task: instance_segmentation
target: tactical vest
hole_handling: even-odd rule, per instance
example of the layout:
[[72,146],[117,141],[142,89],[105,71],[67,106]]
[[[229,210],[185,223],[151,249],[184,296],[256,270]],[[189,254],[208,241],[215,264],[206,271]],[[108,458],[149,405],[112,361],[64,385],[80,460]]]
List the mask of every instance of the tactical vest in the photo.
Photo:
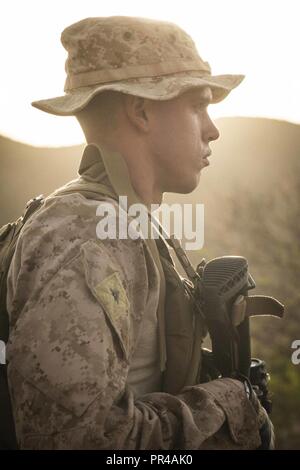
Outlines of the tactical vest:
[[163,390],[167,393],[175,394],[180,392],[184,386],[194,385],[200,383],[201,367],[201,348],[203,340],[207,333],[207,329],[201,318],[196,311],[193,300],[188,294],[184,286],[183,280],[179,275],[170,256],[169,251],[162,239],[158,239],[157,243],[163,267],[166,283],[165,316],[165,329],[167,358],[166,367],[163,380]]

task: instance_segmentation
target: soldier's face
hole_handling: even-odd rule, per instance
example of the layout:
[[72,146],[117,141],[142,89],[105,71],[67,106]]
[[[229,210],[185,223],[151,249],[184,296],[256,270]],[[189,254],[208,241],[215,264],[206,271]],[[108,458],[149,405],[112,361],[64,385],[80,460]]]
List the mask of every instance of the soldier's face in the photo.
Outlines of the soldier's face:
[[207,158],[211,152],[208,144],[219,137],[219,133],[208,114],[208,106],[212,99],[212,94],[209,86],[189,91],[172,100],[156,102],[153,103],[153,117],[149,139],[153,164],[156,172],[156,179],[162,192],[170,192],[187,193],[195,189],[199,182],[201,170],[210,164]]

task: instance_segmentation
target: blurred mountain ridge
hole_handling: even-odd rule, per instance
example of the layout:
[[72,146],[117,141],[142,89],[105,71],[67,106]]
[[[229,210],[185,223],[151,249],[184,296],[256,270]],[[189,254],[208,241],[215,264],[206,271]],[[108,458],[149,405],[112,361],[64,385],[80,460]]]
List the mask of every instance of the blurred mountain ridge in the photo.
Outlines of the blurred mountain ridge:
[[[242,188],[260,192],[276,190],[276,182],[292,169],[299,155],[300,143],[300,125],[290,123],[282,121],[260,118],[242,118],[223,118],[216,121],[221,135],[220,139],[212,144],[211,166],[203,170],[199,187],[189,195],[175,195],[169,194],[165,196],[165,201],[200,202],[208,203],[209,199],[216,201],[228,192]],[[76,146],[55,148],[45,147],[36,147],[25,144],[0,136],[0,201],[1,206],[0,215],[0,225],[16,218],[22,211],[25,203],[32,197],[41,193],[47,195],[53,190],[76,176],[84,144]]]

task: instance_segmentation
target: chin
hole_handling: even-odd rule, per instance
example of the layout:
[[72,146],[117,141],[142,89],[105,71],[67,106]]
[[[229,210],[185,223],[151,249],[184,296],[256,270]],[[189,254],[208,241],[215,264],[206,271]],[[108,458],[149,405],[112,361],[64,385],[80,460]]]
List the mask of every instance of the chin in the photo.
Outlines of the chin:
[[188,194],[195,190],[197,187],[199,183],[200,179],[200,171],[199,173],[191,175],[186,175],[182,174],[177,176],[175,182],[175,178],[172,178],[172,181],[169,181],[169,184],[166,184],[163,190],[163,193],[169,193]]
[[195,190],[197,187],[200,181],[200,173],[193,178],[188,179],[185,181],[181,181],[181,185],[177,185],[177,189],[174,191],[172,192],[176,192],[182,194],[188,194]]

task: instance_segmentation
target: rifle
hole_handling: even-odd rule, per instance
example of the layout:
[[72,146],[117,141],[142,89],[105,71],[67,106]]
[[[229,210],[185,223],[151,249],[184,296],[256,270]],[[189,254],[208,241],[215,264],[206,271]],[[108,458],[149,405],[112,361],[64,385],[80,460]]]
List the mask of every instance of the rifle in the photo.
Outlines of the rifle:
[[180,262],[188,277],[184,282],[187,293],[193,299],[197,312],[203,319],[207,325],[212,345],[212,351],[203,351],[204,359],[208,372],[206,377],[202,377],[206,382],[208,378],[230,377],[250,382],[258,397],[267,412],[270,413],[272,405],[267,386],[269,378],[266,368],[265,362],[258,359],[251,359],[251,347],[249,317],[260,315],[268,315],[281,318],[284,312],[284,307],[279,301],[272,297],[259,295],[249,296],[248,291],[256,287],[254,280],[249,272],[247,259],[240,256],[225,256],[213,259],[207,263],[203,258],[195,270],[189,260],[179,241],[172,236],[165,239],[174,250]]

